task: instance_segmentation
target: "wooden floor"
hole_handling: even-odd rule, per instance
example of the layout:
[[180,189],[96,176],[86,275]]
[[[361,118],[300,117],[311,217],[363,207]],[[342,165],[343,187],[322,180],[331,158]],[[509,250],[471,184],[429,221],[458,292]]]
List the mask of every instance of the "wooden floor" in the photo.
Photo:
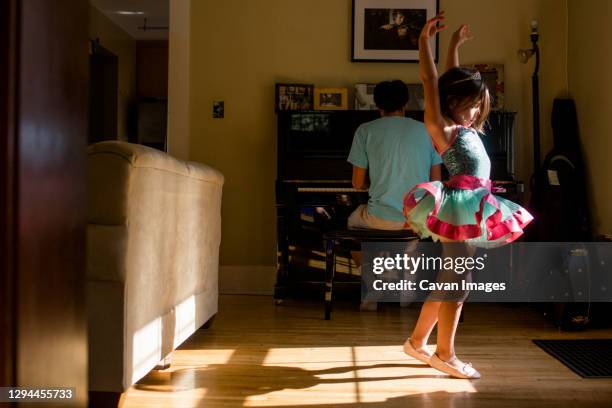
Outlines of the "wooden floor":
[[612,407],[612,379],[582,379],[532,343],[533,338],[612,338],[612,330],[592,330],[577,333],[559,332],[537,312],[525,306],[481,304],[467,304],[464,323],[460,325],[457,341],[457,353],[480,371],[483,378],[475,381],[452,379],[403,354],[400,346],[414,323],[418,309],[387,305],[377,312],[358,312],[356,304],[341,304],[336,307],[331,321],[324,321],[322,303],[289,301],[277,307],[269,296],[221,296],[218,314],[211,328],[198,331],[174,353],[170,369],[149,374],[125,394],[125,407],[422,407]]

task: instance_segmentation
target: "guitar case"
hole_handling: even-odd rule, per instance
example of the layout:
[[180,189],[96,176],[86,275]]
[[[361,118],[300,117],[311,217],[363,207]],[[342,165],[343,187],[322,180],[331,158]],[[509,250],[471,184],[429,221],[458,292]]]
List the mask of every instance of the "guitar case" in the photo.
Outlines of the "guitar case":
[[[584,161],[581,151],[575,104],[572,99],[558,99],[554,100],[551,123],[553,131],[554,142],[552,150],[546,155],[541,168],[537,170],[532,180],[532,193],[530,207],[535,219],[527,237],[527,241],[552,242],[574,242],[578,243],[592,241],[592,234],[586,187],[586,175]],[[550,303],[545,305],[546,314],[555,325],[565,330],[578,330],[586,328],[590,324],[591,304],[583,303]],[[583,269],[576,266],[585,262],[574,254],[581,252],[568,250],[567,256],[560,261],[564,263],[559,269],[569,271],[573,289],[580,293],[585,275],[581,273],[579,280],[577,273]]]
[[535,217],[532,227],[528,229],[528,241],[551,242],[585,242],[593,240],[587,199],[585,167],[580,145],[575,104],[573,100],[558,98],[554,100],[552,115],[552,125],[554,142],[552,150],[547,154],[540,169],[537,170],[532,180],[532,194],[529,208]]

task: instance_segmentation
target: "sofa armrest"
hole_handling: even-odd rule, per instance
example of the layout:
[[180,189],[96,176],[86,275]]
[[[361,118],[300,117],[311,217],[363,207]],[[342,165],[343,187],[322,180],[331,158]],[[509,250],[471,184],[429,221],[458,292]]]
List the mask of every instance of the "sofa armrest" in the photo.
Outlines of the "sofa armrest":
[[224,178],[223,174],[219,171],[207,165],[201,163],[193,162],[188,162],[187,164],[189,173],[191,176],[197,179],[213,183],[219,186],[223,186],[224,182]]
[[183,161],[172,157],[163,152],[140,145],[114,141],[107,141],[91,145],[88,149],[88,154],[90,158],[99,154],[114,155],[125,160],[133,168],[150,168],[167,171],[181,175],[215,183],[222,186],[224,182],[224,177],[222,173],[211,167],[200,163]]

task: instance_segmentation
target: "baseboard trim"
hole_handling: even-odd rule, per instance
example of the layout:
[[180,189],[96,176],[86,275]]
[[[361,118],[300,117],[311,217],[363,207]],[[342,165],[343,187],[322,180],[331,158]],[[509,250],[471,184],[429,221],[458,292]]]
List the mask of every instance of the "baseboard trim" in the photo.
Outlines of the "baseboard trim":
[[226,294],[264,295],[272,295],[274,291],[274,287],[276,279],[276,266],[254,265],[221,265],[219,269],[219,294]]

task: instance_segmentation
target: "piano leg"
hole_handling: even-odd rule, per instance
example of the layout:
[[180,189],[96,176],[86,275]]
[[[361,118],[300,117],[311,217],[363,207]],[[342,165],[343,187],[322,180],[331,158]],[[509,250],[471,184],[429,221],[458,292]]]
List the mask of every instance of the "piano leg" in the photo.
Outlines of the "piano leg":
[[333,281],[335,273],[335,250],[336,240],[332,239],[328,239],[326,242],[326,261],[325,284],[325,320],[331,320],[332,302],[332,297]]

